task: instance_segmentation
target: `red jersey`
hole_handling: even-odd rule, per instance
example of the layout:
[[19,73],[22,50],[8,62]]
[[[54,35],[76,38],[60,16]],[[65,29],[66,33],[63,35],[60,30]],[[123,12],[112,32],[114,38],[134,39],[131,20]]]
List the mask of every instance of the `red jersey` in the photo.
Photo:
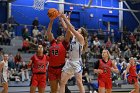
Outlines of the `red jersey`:
[[46,73],[48,61],[48,56],[45,55],[41,56],[37,56],[36,54],[31,57],[32,63],[32,71],[34,74],[37,73],[35,74],[40,73]]
[[51,45],[49,51],[50,60],[49,61],[49,66],[59,66],[64,65],[65,61],[66,53],[68,47],[68,43],[65,41],[61,42],[57,44],[55,40],[54,39],[51,43]]
[[102,78],[109,77],[110,79],[111,75],[111,69],[110,69],[112,66],[112,61],[110,60],[107,61],[109,62],[104,62],[101,58],[99,61],[99,69],[103,70],[103,73],[98,75],[99,78]]
[[131,65],[129,69],[129,75],[132,76],[137,76],[136,69],[136,65],[134,65],[134,66],[130,64]]

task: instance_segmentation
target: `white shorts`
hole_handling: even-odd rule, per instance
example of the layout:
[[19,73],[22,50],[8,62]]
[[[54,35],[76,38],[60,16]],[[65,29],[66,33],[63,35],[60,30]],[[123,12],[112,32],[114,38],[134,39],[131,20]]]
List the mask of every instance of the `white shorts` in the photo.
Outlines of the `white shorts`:
[[74,75],[76,73],[82,73],[83,69],[82,71],[82,62],[80,61],[75,61],[67,60],[62,70],[62,71],[67,73],[70,74]]
[[7,76],[3,76],[0,72],[0,84],[6,83],[8,80],[7,81]]

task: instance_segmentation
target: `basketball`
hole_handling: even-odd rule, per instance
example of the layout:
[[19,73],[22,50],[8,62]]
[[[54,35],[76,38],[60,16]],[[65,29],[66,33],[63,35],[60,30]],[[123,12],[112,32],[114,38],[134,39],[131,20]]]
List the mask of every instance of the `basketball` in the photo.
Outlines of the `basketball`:
[[50,19],[54,19],[58,17],[59,13],[57,9],[53,8],[51,8],[49,9],[47,14]]

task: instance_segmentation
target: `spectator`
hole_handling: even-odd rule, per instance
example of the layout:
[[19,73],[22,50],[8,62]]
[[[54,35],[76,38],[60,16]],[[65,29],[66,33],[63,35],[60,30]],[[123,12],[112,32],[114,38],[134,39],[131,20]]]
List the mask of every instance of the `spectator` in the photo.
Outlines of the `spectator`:
[[126,48],[128,49],[124,52],[124,56],[128,63],[128,59],[132,56],[131,50],[130,52],[130,48]]
[[38,26],[35,26],[32,32],[34,38],[35,37],[37,36],[39,31],[37,27]]
[[19,71],[22,60],[22,58],[19,52],[18,52],[14,58],[15,60],[16,70]]
[[134,40],[136,39],[133,33],[132,32],[129,36],[129,38],[130,42],[129,40],[130,44],[131,44],[136,41]]
[[14,69],[15,69],[15,66],[14,57],[10,52],[9,55],[8,64],[9,70]]
[[45,35],[46,29],[46,27],[44,25],[41,31],[41,34],[44,35]]
[[5,30],[3,34],[3,41],[6,46],[7,44],[10,45],[11,41],[10,37],[11,38],[9,31],[8,33],[8,30]]
[[23,41],[22,51],[27,52],[29,50],[30,46],[29,40],[27,38],[24,40]]
[[22,81],[29,80],[29,75],[27,66],[25,62],[22,62],[22,64],[20,68],[22,75]]
[[29,32],[27,27],[26,24],[22,30],[22,35],[23,39],[24,39],[28,38],[29,40]]
[[110,40],[110,38],[108,38],[108,41],[106,43],[106,48],[109,50],[110,49],[112,44]]
[[37,28],[39,25],[38,17],[35,17],[35,18],[32,23],[34,29],[35,25]]
[[100,43],[97,37],[96,36],[94,42],[93,40],[93,45],[96,46],[100,47],[101,44]]
[[43,39],[43,34],[42,36],[41,32],[38,32],[37,37],[36,35],[37,41],[38,39],[41,43]]

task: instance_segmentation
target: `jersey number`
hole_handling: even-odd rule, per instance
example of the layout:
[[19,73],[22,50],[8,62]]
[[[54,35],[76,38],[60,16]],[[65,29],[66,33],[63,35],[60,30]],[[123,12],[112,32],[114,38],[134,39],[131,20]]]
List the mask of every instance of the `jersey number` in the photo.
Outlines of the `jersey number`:
[[58,56],[58,50],[52,50],[52,55]]

